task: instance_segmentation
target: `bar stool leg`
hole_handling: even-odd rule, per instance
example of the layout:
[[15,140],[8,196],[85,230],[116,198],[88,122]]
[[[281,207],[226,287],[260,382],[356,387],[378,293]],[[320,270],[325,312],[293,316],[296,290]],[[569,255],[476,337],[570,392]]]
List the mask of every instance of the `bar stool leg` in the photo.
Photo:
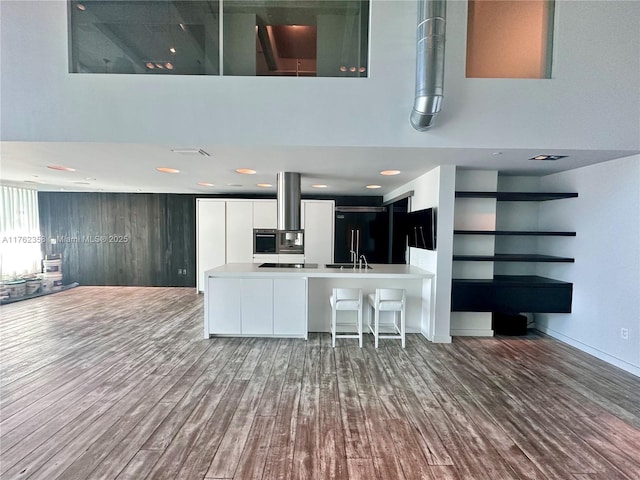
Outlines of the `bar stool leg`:
[[[336,320],[337,312],[335,306],[332,305],[332,322],[331,326],[332,340],[332,347],[335,348],[337,324],[337,318]],[[334,298],[334,302],[336,301]]]

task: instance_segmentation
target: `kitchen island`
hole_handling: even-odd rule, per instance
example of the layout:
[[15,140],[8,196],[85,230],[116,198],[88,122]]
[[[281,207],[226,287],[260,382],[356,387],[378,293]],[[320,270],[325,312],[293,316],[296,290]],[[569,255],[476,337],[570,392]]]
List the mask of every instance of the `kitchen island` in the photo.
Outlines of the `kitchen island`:
[[[406,332],[411,333],[426,333],[432,317],[433,297],[432,280],[435,274],[411,265],[383,264],[374,264],[367,268],[353,268],[349,265],[339,268],[328,268],[323,265],[300,264],[286,268],[268,268],[252,263],[229,263],[205,272],[204,335],[206,339],[213,335],[240,336],[307,337],[308,332],[329,332],[331,313],[329,298],[333,287],[350,288],[362,288],[364,296],[375,292],[375,288],[405,288],[407,297],[406,314]],[[365,299],[363,322],[367,323],[369,312]]]

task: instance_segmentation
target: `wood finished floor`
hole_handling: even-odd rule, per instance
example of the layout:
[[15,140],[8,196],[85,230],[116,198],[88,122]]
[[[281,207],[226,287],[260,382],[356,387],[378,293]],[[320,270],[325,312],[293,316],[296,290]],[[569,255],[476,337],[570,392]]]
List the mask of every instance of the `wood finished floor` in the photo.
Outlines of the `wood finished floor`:
[[369,480],[464,479],[522,479],[607,480],[640,478],[640,379],[545,336],[482,339],[456,338],[451,345],[431,344],[418,335],[409,335],[405,351],[389,339],[376,351],[369,336],[362,350],[350,339],[339,340],[336,349],[331,348],[329,334],[313,334],[307,342],[295,339],[202,339],[203,298],[189,288],[79,287],[69,291],[1,307],[0,479],[240,479],[358,479]]

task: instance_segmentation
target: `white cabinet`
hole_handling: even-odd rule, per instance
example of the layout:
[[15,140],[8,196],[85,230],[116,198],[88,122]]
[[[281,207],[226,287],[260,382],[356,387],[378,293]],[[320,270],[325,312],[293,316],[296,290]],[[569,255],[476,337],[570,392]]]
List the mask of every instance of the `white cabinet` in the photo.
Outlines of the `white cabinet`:
[[281,263],[304,263],[306,258],[307,257],[303,254],[279,254],[278,257],[278,262]]
[[197,199],[196,206],[196,237],[197,251],[196,255],[197,275],[196,279],[198,291],[204,291],[204,272],[209,269],[222,265],[226,263],[226,227],[225,202],[214,199]]
[[277,204],[276,200],[257,200],[253,202],[253,228],[260,229],[277,229]]
[[208,309],[207,313],[209,332],[213,332],[224,335],[234,335],[241,334],[242,279],[216,278],[209,278],[207,288],[207,305]]
[[253,263],[278,263],[279,261],[279,255],[277,254],[254,254],[253,257]]
[[251,278],[242,278],[241,307],[241,331],[242,335],[273,335],[273,279]]
[[321,265],[328,263],[333,263],[334,229],[334,216],[335,202],[323,200],[302,200],[304,237],[305,247],[305,262],[310,263],[317,263]]
[[226,263],[251,263],[253,260],[253,201],[226,201]]
[[231,278],[214,277],[207,280],[205,322],[206,330],[205,335],[260,336],[307,337],[307,278],[261,278],[253,277]]
[[306,336],[307,328],[307,279],[303,278],[292,278],[290,279],[274,279],[273,284],[273,331],[276,336],[296,336],[294,337]]

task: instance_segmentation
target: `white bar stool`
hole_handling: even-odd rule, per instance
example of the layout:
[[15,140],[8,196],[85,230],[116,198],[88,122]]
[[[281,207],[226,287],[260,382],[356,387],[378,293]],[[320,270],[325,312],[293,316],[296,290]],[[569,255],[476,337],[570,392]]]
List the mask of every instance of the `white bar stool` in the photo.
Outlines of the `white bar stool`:
[[[371,314],[368,323],[369,330],[373,333],[375,341],[375,348],[378,348],[379,339],[401,339],[402,348],[405,348],[405,312],[406,298],[404,289],[396,289],[378,288],[376,292],[368,295],[368,301],[369,305],[373,310],[373,326],[371,323]],[[380,325],[380,311],[387,311],[394,312],[394,318],[393,323]],[[380,334],[380,326],[385,327],[392,327],[392,333],[386,333]]]
[[[332,339],[332,346],[335,347],[336,338],[358,338],[360,348],[363,344],[362,329],[362,314],[363,294],[361,289],[347,288],[334,288],[330,297],[330,302],[332,309],[331,329]],[[337,322],[337,313],[339,310],[346,311],[357,311],[357,326],[352,322]],[[348,327],[354,327],[357,333],[353,333],[353,329],[348,333],[338,332],[338,327]]]

